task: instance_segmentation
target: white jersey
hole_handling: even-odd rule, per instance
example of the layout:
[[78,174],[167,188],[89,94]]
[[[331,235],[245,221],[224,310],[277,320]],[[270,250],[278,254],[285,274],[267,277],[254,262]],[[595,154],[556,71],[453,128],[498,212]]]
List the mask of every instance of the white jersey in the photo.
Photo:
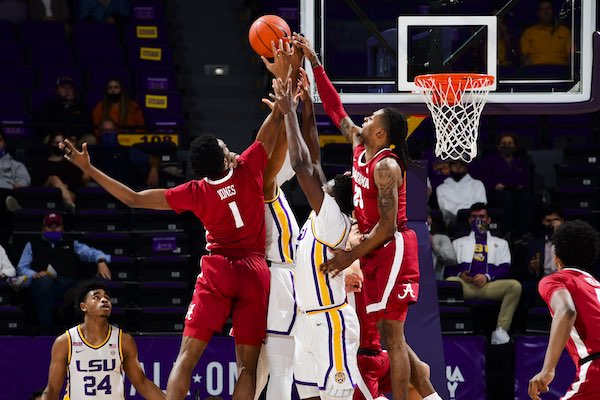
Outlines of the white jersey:
[[343,272],[334,278],[329,274],[325,274],[320,271],[320,265],[332,257],[331,249],[345,249],[346,242],[349,234],[351,224],[348,216],[342,213],[334,198],[325,193],[319,214],[313,211],[301,231],[298,240],[295,287],[297,304],[302,311],[325,309],[345,303],[346,299],[345,280]]
[[64,400],[92,399],[97,400],[124,400],[124,374],[122,364],[123,360],[122,341],[122,331],[117,327],[110,325],[107,337],[100,345],[94,346],[85,340],[79,324],[67,331],[69,343],[67,378],[67,385]]
[[299,229],[298,224],[285,195],[281,188],[277,187],[277,193],[274,199],[265,201],[266,247],[266,259],[272,263],[285,264],[289,264],[290,268],[293,267]]

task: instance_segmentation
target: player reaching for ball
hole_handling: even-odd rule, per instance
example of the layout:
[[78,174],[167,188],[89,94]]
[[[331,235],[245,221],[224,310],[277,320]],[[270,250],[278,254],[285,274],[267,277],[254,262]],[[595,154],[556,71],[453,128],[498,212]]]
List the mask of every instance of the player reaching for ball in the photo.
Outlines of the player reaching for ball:
[[327,76],[318,58],[308,42],[303,36],[295,34],[293,38],[294,45],[301,47],[307,60],[311,62],[315,81],[324,109],[353,147],[353,172],[354,208],[360,231],[365,235],[365,239],[351,251],[337,250],[336,256],[322,265],[323,271],[339,272],[351,265],[354,260],[360,260],[365,279],[365,292],[368,312],[376,318],[379,331],[388,347],[391,369],[392,392],[395,400],[406,400],[411,367],[404,332],[404,326],[409,304],[417,302],[419,283],[418,243],[415,232],[407,227],[405,172],[410,162],[406,142],[408,128],[406,119],[397,109],[383,108],[366,117],[361,127],[354,124],[345,111],[337,93]]
[[254,142],[237,158],[237,168],[232,167],[231,153],[223,141],[211,135],[203,135],[193,141],[190,147],[190,160],[193,171],[201,178],[170,189],[153,189],[136,192],[106,175],[91,164],[86,143],[79,152],[67,139],[59,146],[65,150],[65,156],[110,193],[129,207],[160,210],[191,211],[203,222],[206,232],[208,254],[200,259],[201,272],[197,279],[193,296],[185,317],[185,324],[180,351],[169,377],[167,388],[167,399],[184,399],[190,385],[192,371],[214,333],[220,331],[231,313],[235,332],[236,353],[239,376],[234,389],[234,398],[253,399],[255,391],[257,359],[266,333],[266,320],[269,291],[269,270],[265,260],[265,218],[263,188],[263,174],[267,161],[273,150],[282,116],[275,106],[273,112],[265,119]]

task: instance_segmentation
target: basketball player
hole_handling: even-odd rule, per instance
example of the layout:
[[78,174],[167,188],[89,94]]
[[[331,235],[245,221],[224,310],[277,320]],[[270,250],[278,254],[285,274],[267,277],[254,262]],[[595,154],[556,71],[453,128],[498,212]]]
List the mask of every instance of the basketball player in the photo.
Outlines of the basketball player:
[[99,400],[112,400],[125,399],[124,372],[139,393],[146,399],[164,399],[165,395],[155,384],[146,377],[139,363],[136,344],[132,337],[108,322],[112,310],[112,306],[108,292],[104,285],[98,281],[81,284],[79,298],[79,308],[85,317],[83,323],[71,328],[55,340],[52,349],[47,386],[41,395],[43,400],[58,399],[66,377],[67,382],[64,400],[93,398]]
[[322,270],[329,272],[339,272],[351,265],[354,260],[359,259],[364,274],[367,311],[375,316],[380,333],[388,347],[391,367],[392,392],[395,400],[406,400],[411,367],[404,332],[404,326],[409,304],[416,302],[418,297],[419,281],[418,246],[416,234],[407,227],[405,171],[410,161],[406,144],[407,122],[404,116],[393,108],[383,108],[364,118],[362,127],[356,126],[346,113],[335,89],[329,80],[316,55],[305,38],[299,35],[294,35],[294,44],[302,48],[306,57],[311,63],[315,77],[315,82],[325,110],[342,133],[353,144],[353,178],[355,215],[361,232],[366,238],[350,251],[338,250],[335,257],[324,263]]
[[293,94],[291,81],[274,81],[274,88],[284,120],[291,162],[299,183],[313,211],[301,230],[298,240],[295,288],[299,313],[294,331],[296,348],[294,364],[294,374],[299,396],[303,399],[351,399],[359,373],[356,363],[356,354],[358,347],[358,321],[354,309],[346,303],[344,273],[334,277],[319,271],[319,265],[329,257],[332,249],[344,248],[350,229],[350,215],[352,211],[350,176],[339,175],[330,182],[326,182],[320,163],[312,160],[309,149],[301,137],[296,112],[299,94]]
[[65,156],[114,196],[130,207],[193,212],[202,222],[206,231],[208,254],[200,259],[201,271],[197,279],[194,293],[185,318],[185,324],[180,351],[169,377],[167,388],[167,400],[184,399],[190,385],[192,371],[214,333],[221,330],[231,312],[235,333],[236,353],[239,375],[234,391],[234,397],[253,399],[255,392],[257,359],[266,333],[266,320],[269,291],[269,271],[265,259],[265,220],[263,186],[263,175],[267,160],[273,150],[282,116],[276,107],[261,126],[255,142],[240,155],[235,169],[230,166],[230,153],[224,142],[211,135],[203,135],[193,141],[190,147],[191,167],[202,180],[194,180],[170,189],[153,189],[136,192],[106,175],[91,164],[86,143],[80,152],[67,140],[60,147],[65,149]]
[[587,271],[592,267],[600,252],[600,240],[597,232],[588,223],[577,220],[562,224],[554,233],[551,239],[555,248],[555,259],[558,271],[545,277],[540,281],[538,289],[541,296],[548,305],[553,318],[550,333],[549,342],[541,372],[534,376],[529,383],[528,394],[532,399],[540,400],[540,393],[548,392],[548,387],[554,378],[556,366],[565,346],[576,367],[576,380],[561,399],[592,400],[600,399],[600,283]]

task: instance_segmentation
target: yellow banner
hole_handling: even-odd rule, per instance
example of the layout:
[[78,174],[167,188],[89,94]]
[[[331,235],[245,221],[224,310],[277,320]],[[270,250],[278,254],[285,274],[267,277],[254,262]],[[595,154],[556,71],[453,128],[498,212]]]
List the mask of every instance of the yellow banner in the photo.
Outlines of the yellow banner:
[[154,39],[158,38],[158,30],[157,26],[136,26],[136,37],[140,39]]
[[168,107],[168,97],[164,95],[153,95],[147,94],[145,97],[145,107],[148,108],[163,109],[167,109]]
[[407,123],[408,127],[407,138],[407,140],[410,136],[416,129],[427,116],[425,115],[411,115],[407,116]]
[[141,47],[140,50],[140,59],[144,60],[159,61],[161,60],[162,56],[162,49],[160,48]]
[[149,133],[145,134],[119,134],[117,138],[119,145],[128,147],[132,146],[136,144],[153,143],[173,143],[177,146],[179,146],[179,138],[178,134],[174,133],[158,133],[154,134]]

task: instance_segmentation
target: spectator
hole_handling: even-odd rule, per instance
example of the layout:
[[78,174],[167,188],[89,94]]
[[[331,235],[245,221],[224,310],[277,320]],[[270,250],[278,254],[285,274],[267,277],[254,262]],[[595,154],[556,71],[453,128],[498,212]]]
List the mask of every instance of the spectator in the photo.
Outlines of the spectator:
[[476,203],[471,206],[469,219],[472,229],[471,235],[453,240],[453,245],[457,259],[457,265],[453,268],[446,267],[445,274],[447,280],[461,282],[465,299],[488,299],[502,301],[497,321],[497,328],[491,335],[491,344],[506,344],[510,339],[508,332],[521,295],[521,285],[517,280],[508,279],[511,261],[511,255],[507,241],[491,235],[488,230],[491,221],[486,205],[482,203]]
[[69,20],[70,14],[69,6],[67,0],[29,0],[28,5],[28,15],[30,20],[47,20],[65,23]]
[[126,0],[79,0],[79,19],[98,22],[117,23],[121,24],[129,17],[130,11],[129,2]]
[[21,255],[17,268],[18,275],[24,275],[29,278],[25,285],[29,287],[31,296],[35,306],[39,322],[43,333],[54,333],[50,331],[54,319],[55,303],[63,299],[64,294],[80,280],[89,278],[82,267],[81,263],[97,263],[97,275],[106,279],[111,279],[111,273],[108,264],[111,260],[110,256],[96,249],[74,240],[63,237],[63,222],[60,214],[52,212],[44,217],[41,235],[33,239],[26,244]]
[[466,163],[462,161],[452,161],[450,164],[450,177],[445,179],[443,183],[436,190],[438,204],[443,216],[446,226],[451,227],[455,226],[457,213],[462,209],[468,209],[473,203],[487,203],[485,188],[482,182],[471,177],[468,172],[468,167]]
[[113,121],[118,126],[127,128],[131,126],[140,127],[145,124],[144,118],[141,107],[135,101],[131,100],[126,92],[123,88],[122,82],[118,79],[112,79],[107,82],[106,91],[104,98],[101,102],[97,104],[93,110],[92,115],[94,126],[98,127],[102,121],[109,119]]
[[429,213],[427,217],[427,222],[429,230],[431,247],[432,247],[432,253],[433,263],[436,274],[436,279],[442,280],[444,275],[444,270],[446,266],[453,266],[457,264],[456,255],[450,238],[440,230],[437,223],[432,218]]
[[500,135],[497,142],[496,152],[486,155],[481,162],[478,176],[485,184],[491,206],[504,210],[505,220],[518,237],[531,232],[533,223],[533,200],[531,192],[531,184],[530,167],[526,159],[518,156],[517,136],[507,132]]
[[25,187],[30,185],[30,176],[24,164],[13,159],[6,149],[6,141],[2,132],[0,130],[0,189],[8,189],[10,190],[17,189],[21,187]]
[[69,211],[74,211],[75,207],[75,196],[74,192],[80,187],[87,185],[89,181],[89,177],[63,157],[63,151],[57,146],[65,139],[63,133],[55,133],[49,136],[49,147],[50,153],[49,157],[45,160],[36,168],[35,183],[40,186],[45,186],[54,187],[60,189],[65,209]]
[[37,118],[37,124],[47,125],[42,128],[43,141],[47,143],[47,138],[50,133],[57,130],[61,130],[70,138],[78,142],[86,141],[90,144],[95,144],[95,137],[91,135],[92,129],[91,115],[83,103],[76,98],[76,91],[75,84],[72,78],[67,76],[62,76],[57,79],[56,86],[56,97],[43,104]]
[[10,278],[15,277],[16,271],[13,265],[8,257],[6,252],[4,248],[0,245],[0,280],[6,280]]
[[571,34],[569,28],[563,25],[559,25],[554,16],[552,0],[543,0],[539,2],[537,11],[538,23],[526,29],[523,33],[520,40],[522,61],[523,65],[567,65],[569,62],[569,58],[571,50]]
[[114,146],[118,144],[117,140],[117,136],[119,131],[118,125],[111,119],[104,119],[97,126],[97,138],[98,142],[104,145],[109,146]]

